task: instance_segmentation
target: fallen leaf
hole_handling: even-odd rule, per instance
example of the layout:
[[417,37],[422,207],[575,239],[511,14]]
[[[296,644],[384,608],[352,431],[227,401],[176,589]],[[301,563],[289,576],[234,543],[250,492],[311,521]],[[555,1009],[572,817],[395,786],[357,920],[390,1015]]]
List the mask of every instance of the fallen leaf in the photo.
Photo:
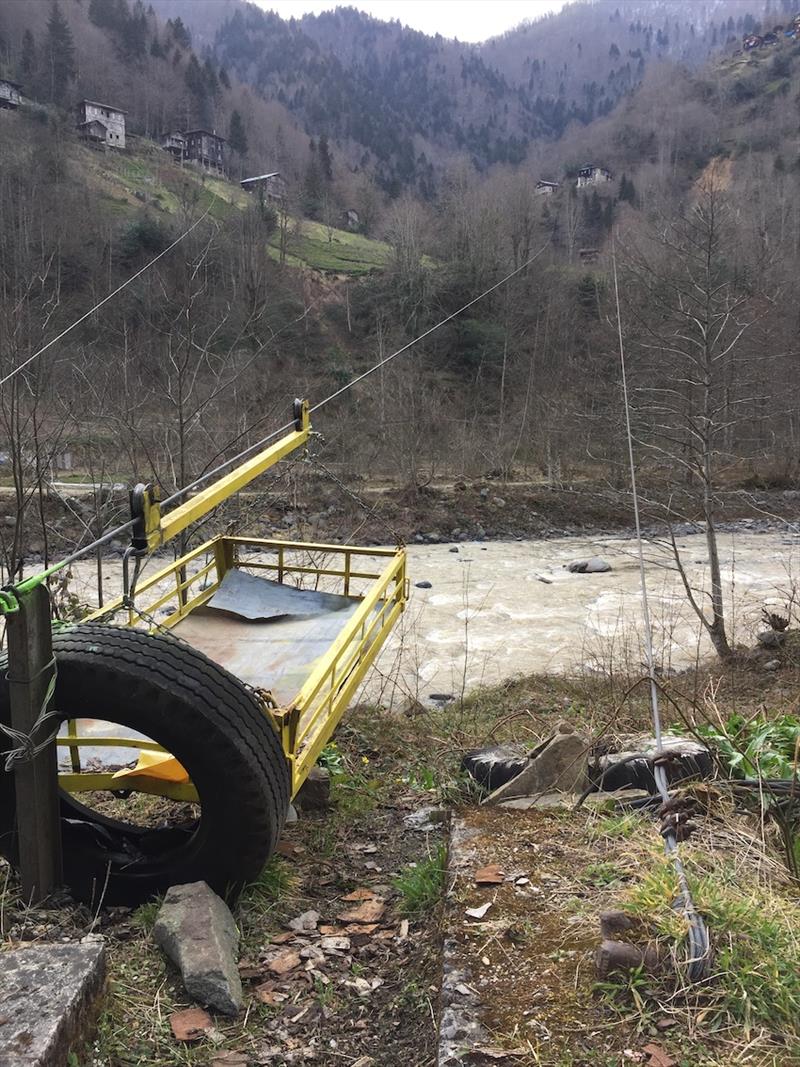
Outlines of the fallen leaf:
[[398,939],[402,941],[406,939],[408,935],[409,929],[409,919],[403,919],[400,924],[398,935]]
[[382,898],[375,897],[370,899],[364,900],[362,904],[357,907],[344,912],[337,916],[340,921],[348,923],[373,923],[381,918],[385,910],[385,904]]
[[492,906],[492,902],[490,901],[477,907],[465,909],[465,915],[471,918],[478,919],[483,919]]
[[286,931],[276,935],[270,939],[272,944],[284,944],[294,940],[296,935],[294,931]]
[[379,927],[377,923],[373,923],[371,924],[351,924],[344,928],[343,934],[355,936],[368,936],[373,934]]
[[252,979],[258,977],[262,974],[262,968],[253,961],[249,960],[241,960],[238,965],[239,976],[243,980]]
[[644,1046],[643,1050],[650,1058],[648,1062],[648,1067],[676,1067],[677,1061],[670,1056],[659,1046],[653,1043]]
[[268,961],[267,967],[274,973],[280,975],[286,974],[300,966],[301,961],[299,953],[295,950],[288,950]]
[[364,1056],[355,1061],[354,1061],[351,1067],[374,1067],[376,1061],[372,1057],[368,1056]]
[[293,930],[299,933],[308,932],[316,930],[317,925],[321,916],[319,912],[313,910],[309,910],[289,921],[287,925]]
[[341,898],[343,901],[348,902],[368,900],[374,899],[376,897],[376,893],[372,890],[366,887],[361,887],[354,890]]
[[492,864],[475,871],[475,882],[479,885],[493,885],[502,884],[505,879],[505,874],[498,864]]
[[523,876],[515,879],[515,885],[520,886],[525,886],[530,885],[530,878]]
[[344,981],[344,985],[349,988],[354,989],[360,997],[365,997],[383,984],[383,979],[375,977],[370,980],[365,979],[359,976],[350,980]]
[[255,988],[253,992],[258,1001],[269,1006],[276,1006],[284,1002],[288,999],[288,994],[282,993],[275,990],[273,983],[268,982]]
[[281,855],[285,857],[290,857],[299,851],[300,851],[299,847],[288,841],[282,841],[284,840],[278,842],[275,850],[277,854]]
[[213,1026],[212,1020],[209,1014],[201,1008],[191,1008],[173,1013],[169,1019],[170,1025],[174,1036],[178,1041],[190,1042],[198,1040],[204,1036]]
[[345,936],[328,936],[320,939],[319,948],[324,952],[345,952],[350,950],[351,944],[350,938]]
[[318,927],[318,934],[325,936],[336,936],[342,933],[342,927],[325,924],[323,924]]
[[212,1060],[210,1067],[247,1067],[250,1061],[248,1055],[243,1052],[227,1051],[216,1054]]

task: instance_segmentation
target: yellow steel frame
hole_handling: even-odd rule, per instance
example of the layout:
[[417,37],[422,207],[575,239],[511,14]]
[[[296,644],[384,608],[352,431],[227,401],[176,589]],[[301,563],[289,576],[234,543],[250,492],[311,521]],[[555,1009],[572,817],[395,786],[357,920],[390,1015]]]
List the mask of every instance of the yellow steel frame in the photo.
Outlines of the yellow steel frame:
[[[168,606],[172,608],[156,626],[171,628],[211,598],[228,571],[239,566],[267,572],[277,580],[335,579],[343,595],[353,595],[354,584],[367,590],[360,593],[361,603],[294,699],[286,707],[276,707],[268,692],[256,694],[278,733],[290,768],[292,796],[297,793],[334,731],[353,696],[405,606],[408,594],[404,548],[388,549],[297,542],[223,535],[213,538],[137,584],[135,606],[125,604],[122,597],[85,617],[86,623],[105,616],[110,611],[127,610],[126,626],[155,628],[152,615]],[[143,535],[151,551],[178,534],[306,441],[310,432],[308,404],[304,402],[299,410],[299,427],[165,516],[155,495],[149,489],[143,494]],[[69,720],[67,735],[57,738],[57,745],[70,751],[71,771],[58,774],[61,787],[72,793],[100,790],[130,790],[196,803],[197,795],[192,783],[169,782],[145,775],[115,779],[111,773],[82,772],[79,750],[85,746],[132,748],[147,751],[164,751],[156,742],[124,738],[79,736],[75,720]],[[241,560],[242,549],[256,549],[258,558]],[[188,569],[202,559],[202,563],[191,575]],[[380,560],[380,571],[371,560]]]

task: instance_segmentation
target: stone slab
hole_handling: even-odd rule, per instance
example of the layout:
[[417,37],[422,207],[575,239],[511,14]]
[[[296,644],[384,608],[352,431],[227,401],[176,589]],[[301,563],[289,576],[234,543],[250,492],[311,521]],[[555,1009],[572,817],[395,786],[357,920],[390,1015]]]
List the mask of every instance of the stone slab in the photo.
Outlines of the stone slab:
[[207,1007],[233,1017],[241,1010],[243,1001],[242,986],[237,964],[239,934],[233,917],[225,902],[214,893],[204,881],[172,886],[167,892],[158,914],[153,932],[154,939],[180,970],[185,989],[192,998]]
[[90,943],[39,944],[0,953],[0,1064],[4,1067],[63,1067],[72,1048],[89,1037],[105,987],[106,959],[103,944],[94,941]]

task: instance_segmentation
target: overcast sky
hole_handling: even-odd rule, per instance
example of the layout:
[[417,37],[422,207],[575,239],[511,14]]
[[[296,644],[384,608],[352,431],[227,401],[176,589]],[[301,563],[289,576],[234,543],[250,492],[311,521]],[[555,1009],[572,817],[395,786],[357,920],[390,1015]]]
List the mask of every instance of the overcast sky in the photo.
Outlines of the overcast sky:
[[431,35],[439,33],[446,37],[456,37],[463,41],[477,42],[502,33],[527,19],[531,19],[561,8],[566,0],[256,0],[260,7],[276,12],[284,18],[299,17],[308,12],[316,13],[339,6],[352,6],[383,20],[397,19],[406,25]]

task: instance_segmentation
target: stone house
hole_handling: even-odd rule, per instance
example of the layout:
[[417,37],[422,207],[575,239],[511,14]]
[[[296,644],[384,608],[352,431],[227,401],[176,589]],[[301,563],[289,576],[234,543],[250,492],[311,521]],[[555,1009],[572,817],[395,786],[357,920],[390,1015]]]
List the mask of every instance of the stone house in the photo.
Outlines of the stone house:
[[613,180],[613,175],[606,168],[594,163],[590,163],[579,169],[576,185],[578,189],[589,186],[593,186],[600,185]]
[[[125,111],[106,104],[88,100],[83,100],[77,107],[77,128],[80,134],[93,141],[104,141],[107,146],[122,149],[126,148],[126,128]],[[100,134],[101,125],[105,132],[101,138]]]
[[15,109],[19,107],[21,102],[21,85],[8,79],[0,78],[0,108]]

